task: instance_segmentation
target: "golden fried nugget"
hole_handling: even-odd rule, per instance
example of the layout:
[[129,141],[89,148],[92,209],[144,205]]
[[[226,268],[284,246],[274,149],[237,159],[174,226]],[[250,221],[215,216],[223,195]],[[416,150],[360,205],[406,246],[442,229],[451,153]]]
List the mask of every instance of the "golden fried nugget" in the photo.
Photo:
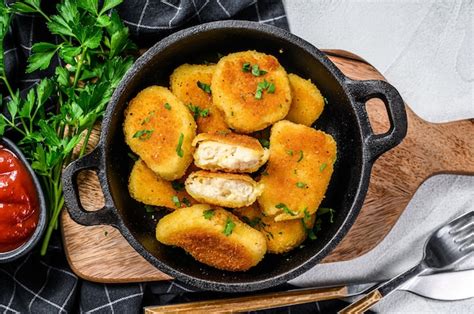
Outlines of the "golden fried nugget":
[[201,133],[196,136],[192,144],[196,148],[193,155],[195,165],[203,169],[212,170],[220,170],[228,172],[244,172],[248,173],[257,171],[268,159],[269,153],[268,149],[264,149],[258,140],[252,137],[228,132],[230,133]]
[[316,214],[311,215],[301,219],[279,221],[275,221],[273,216],[266,216],[262,213],[257,204],[253,204],[253,205],[232,210],[239,218],[244,222],[263,233],[266,238],[267,246],[267,252],[277,254],[285,253],[297,247],[303,242],[314,225]]
[[126,142],[134,153],[138,155],[147,165],[153,171],[165,180],[174,180],[182,177],[192,161],[192,142],[196,133],[196,125],[192,116],[182,102],[167,89],[159,86],[151,86],[138,93],[136,97],[131,100],[125,111],[125,120],[123,125]]
[[174,70],[170,78],[170,90],[186,105],[192,104],[191,109],[197,110],[201,110],[201,116],[197,111],[192,113],[196,115],[197,129],[198,133],[228,130],[228,126],[225,122],[223,114],[212,102],[212,95],[199,87],[198,82],[210,85],[213,73],[215,69],[215,65],[199,65],[183,64]]
[[179,209],[163,217],[158,223],[156,229],[156,239],[163,244],[177,246],[182,248],[200,262],[222,270],[235,271],[245,271],[259,263],[263,258],[266,251],[266,242],[264,236],[258,231],[241,222],[236,216],[221,208],[214,208],[209,205],[199,204],[191,207]]
[[244,51],[230,54],[220,59],[212,79],[213,100],[215,105],[224,112],[225,120],[230,127],[241,133],[250,133],[264,128],[284,118],[288,113],[291,102],[291,92],[288,78],[285,70],[274,56],[254,51]]
[[186,191],[195,199],[201,202],[226,207],[240,207],[247,206],[255,202],[256,198],[262,193],[263,187],[254,181],[250,176],[242,174],[220,173],[214,173],[206,171],[198,171],[190,174],[185,182]]
[[306,126],[293,123],[285,120],[277,123],[272,127],[270,139],[270,155],[266,170],[266,175],[262,175],[260,182],[264,184],[264,191],[257,200],[263,212],[269,216],[275,216],[275,221],[302,218],[305,210],[310,214],[315,213],[324,197],[333,172],[333,167],[337,154],[336,144],[332,136],[325,133]]
[[323,111],[325,102],[324,99],[319,90],[310,80],[306,80],[294,74],[288,74],[292,95],[292,100],[289,112],[285,119],[296,123],[311,126],[319,117]]
[[130,175],[128,187],[131,197],[140,202],[148,205],[159,206],[175,209],[198,203],[184,190],[184,183],[174,182],[167,181],[161,178],[148,168],[146,164],[141,159],[135,162]]

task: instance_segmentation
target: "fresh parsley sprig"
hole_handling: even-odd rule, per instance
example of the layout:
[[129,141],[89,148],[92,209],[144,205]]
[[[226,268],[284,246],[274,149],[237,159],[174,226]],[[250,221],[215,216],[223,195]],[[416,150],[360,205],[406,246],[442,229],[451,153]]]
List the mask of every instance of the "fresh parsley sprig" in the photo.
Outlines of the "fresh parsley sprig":
[[[41,10],[41,0],[23,0],[13,3],[9,8],[2,4],[0,6],[0,39],[2,43],[9,26],[11,13],[38,14],[43,17],[51,33],[59,36],[57,42],[40,42],[33,45],[26,72],[30,73],[48,68],[54,55],[58,55],[64,65],[57,66],[53,76],[42,80],[28,92],[26,98],[20,99],[18,91],[13,91],[7,79],[4,68],[3,59],[0,59],[0,78],[4,83],[10,94],[10,99],[6,105],[8,115],[0,114],[0,136],[8,129],[20,136],[19,147],[31,163],[32,167],[41,179],[46,197],[50,220],[42,243],[41,254],[45,254],[53,230],[57,228],[59,215],[64,203],[61,179],[62,170],[72,160],[84,154],[94,125],[102,117],[113,92],[126,72],[132,64],[134,59],[130,54],[137,48],[128,37],[128,30],[124,25],[117,13],[113,9],[123,0],[104,0],[101,7],[98,0],[63,0],[56,6],[57,13],[49,16]],[[53,111],[46,111],[46,104],[49,100],[56,104]],[[77,145],[80,149],[74,150]]]

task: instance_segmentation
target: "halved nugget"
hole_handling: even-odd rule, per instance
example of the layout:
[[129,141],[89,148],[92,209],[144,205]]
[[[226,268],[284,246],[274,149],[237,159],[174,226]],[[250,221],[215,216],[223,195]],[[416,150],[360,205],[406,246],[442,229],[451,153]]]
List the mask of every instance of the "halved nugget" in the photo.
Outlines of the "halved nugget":
[[189,175],[185,182],[186,191],[195,199],[201,202],[226,207],[231,207],[236,208],[250,205],[255,202],[256,198],[262,193],[263,187],[252,179],[250,176],[241,174],[221,173],[214,173],[206,171],[197,171]]
[[201,133],[196,136],[192,144],[196,148],[193,155],[195,165],[203,169],[212,170],[220,170],[228,172],[244,172],[248,173],[257,171],[268,159],[269,153],[268,149],[264,149],[258,140],[249,136],[232,133]]
[[212,79],[213,100],[215,105],[224,112],[225,119],[230,128],[242,133],[250,133],[264,128],[282,119],[287,115],[291,101],[291,92],[288,78],[285,70],[274,56],[254,51],[244,51],[230,54],[220,59]]
[[128,187],[131,197],[140,202],[149,205],[166,207],[171,209],[175,209],[194,204],[197,202],[184,190],[184,184],[176,181],[171,182],[163,179],[154,173],[141,159],[135,162],[130,175]]
[[268,253],[280,254],[285,253],[299,246],[307,238],[308,234],[312,234],[312,229],[314,225],[316,214],[310,215],[309,214],[304,218],[300,219],[280,221],[276,222],[272,216],[264,216],[257,204],[252,204],[254,205],[233,210],[233,213],[237,215],[241,220],[257,230],[261,231],[266,238]]
[[288,74],[292,95],[292,100],[289,112],[285,119],[296,123],[311,126],[319,117],[323,111],[325,103],[320,91],[310,80],[306,80],[294,74]]
[[183,64],[174,70],[170,78],[170,88],[173,94],[177,96],[192,112],[196,119],[198,133],[209,132],[213,132],[223,130],[228,130],[228,126],[225,122],[222,112],[213,104],[211,88],[207,90],[207,86],[210,87],[212,76],[216,66],[214,65],[199,65]]
[[265,215],[274,216],[276,221],[303,218],[305,211],[311,214],[315,213],[323,199],[330,181],[337,152],[336,143],[330,135],[312,128],[287,121],[280,121],[272,127],[270,139],[270,155],[265,174],[261,178],[260,183],[264,183],[264,191],[258,199],[259,204]]
[[196,260],[219,269],[231,271],[245,271],[259,263],[263,258],[266,251],[266,242],[264,236],[258,231],[241,222],[237,217],[224,209],[212,207],[208,205],[199,204],[191,207],[179,209],[163,217],[158,223],[156,229],[156,238],[161,243],[180,247],[193,256]]
[[192,161],[192,142],[196,133],[196,125],[192,116],[182,102],[166,88],[158,86],[151,86],[138,93],[136,97],[131,100],[125,111],[124,132],[126,142],[134,153],[138,155],[147,165],[153,171],[165,180],[174,180],[183,176],[187,168]]

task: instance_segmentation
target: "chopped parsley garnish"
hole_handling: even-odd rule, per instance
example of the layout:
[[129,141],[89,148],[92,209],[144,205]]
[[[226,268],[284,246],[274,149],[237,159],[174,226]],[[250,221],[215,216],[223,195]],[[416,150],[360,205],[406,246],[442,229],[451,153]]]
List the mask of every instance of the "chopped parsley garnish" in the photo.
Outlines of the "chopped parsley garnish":
[[304,216],[302,219],[302,223],[305,231],[308,236],[309,239],[314,240],[316,239],[316,236],[313,230],[313,229],[308,227],[308,223],[310,223],[311,216],[306,207],[303,212],[304,212]]
[[170,110],[171,110],[171,105],[169,103],[165,103],[164,106],[165,109]]
[[208,209],[203,212],[203,217],[208,220],[210,220],[215,214],[215,213],[214,209]]
[[243,72],[249,72],[251,69],[251,64],[247,62],[243,64],[242,69]]
[[252,75],[256,76],[257,77],[263,75],[267,73],[267,71],[259,69],[259,65],[258,64],[254,64],[251,71]]
[[188,207],[192,206],[191,205],[190,199],[189,201],[186,197],[183,197],[182,202],[183,203]]
[[154,207],[149,205],[146,205],[144,206],[146,213],[153,213],[155,212],[155,208]]
[[320,167],[320,172],[323,172],[324,170],[327,166],[326,162],[325,164],[324,162]]
[[299,162],[303,159],[304,155],[303,157],[303,152],[301,149],[299,152],[299,159],[296,161]]
[[325,105],[329,104],[328,103],[328,101],[326,97],[323,97]]
[[223,232],[225,236],[230,236],[232,234],[233,230],[234,229],[236,225],[235,224],[230,217],[228,217]]
[[177,195],[173,195],[175,196],[172,196],[172,201],[176,207],[180,208],[181,207],[181,203]]
[[308,185],[302,182],[297,182],[296,185],[298,188],[306,188],[307,186]]
[[138,156],[137,156],[134,154],[130,152],[127,153],[127,154],[133,161],[137,161],[139,159]]
[[308,212],[307,208],[308,207],[304,208],[303,212],[304,214],[304,218],[302,218],[306,221],[310,221],[309,220],[311,217],[310,213]]
[[146,117],[142,120],[141,125],[145,125],[144,124],[149,122],[151,118],[155,113],[155,111],[152,111],[148,113],[147,117]]
[[182,133],[181,132],[178,142],[176,149],[176,152],[178,156],[182,158],[184,156],[184,152],[182,148],[182,146],[184,138],[184,134]]
[[148,140],[151,136],[154,131],[155,130],[149,130],[143,129],[145,130],[140,130],[136,132],[133,136],[133,138],[138,138],[140,140]]
[[329,213],[330,215],[330,222],[333,223],[334,221],[334,216],[335,210],[331,208],[326,208],[322,207],[324,208],[319,208],[317,211],[318,216],[321,215],[323,215]]
[[252,219],[247,218],[249,217],[244,216],[243,215],[242,220],[246,223],[251,227],[253,228],[258,227],[264,225],[260,217],[255,217]]
[[261,99],[265,90],[267,90],[268,93],[274,93],[275,91],[275,85],[272,83],[265,80],[262,82],[260,82],[257,84],[257,88],[255,94],[255,98],[257,99]]
[[180,191],[184,189],[184,183],[176,181],[172,181],[172,186],[175,191]]
[[261,138],[257,140],[261,143],[260,144],[265,148],[269,148],[270,146],[270,142],[268,140]]
[[202,109],[198,106],[194,105],[190,103],[188,106],[189,109],[193,114],[195,120],[199,118],[200,117],[207,117],[209,114],[209,109]]
[[209,84],[204,83],[200,81],[197,81],[197,85],[200,89],[209,94],[211,94],[211,88]]
[[277,207],[275,208],[281,209],[286,213],[292,216],[296,216],[297,214],[290,210],[285,204],[281,203],[278,204],[274,206]]
[[293,156],[293,152],[294,154],[293,150],[287,150],[287,154],[291,156]]

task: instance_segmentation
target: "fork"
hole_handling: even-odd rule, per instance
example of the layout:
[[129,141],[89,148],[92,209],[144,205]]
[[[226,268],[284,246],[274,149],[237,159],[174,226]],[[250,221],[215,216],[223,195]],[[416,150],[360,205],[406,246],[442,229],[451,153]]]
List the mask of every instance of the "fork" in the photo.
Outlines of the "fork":
[[413,278],[424,273],[441,270],[445,269],[461,261],[474,251],[474,210],[457,218],[446,225],[440,228],[431,235],[425,245],[423,258],[419,264],[407,271],[382,284],[376,286],[368,290],[365,296],[338,312],[339,314],[360,313],[365,312],[385,296],[394,291],[404,283]]

